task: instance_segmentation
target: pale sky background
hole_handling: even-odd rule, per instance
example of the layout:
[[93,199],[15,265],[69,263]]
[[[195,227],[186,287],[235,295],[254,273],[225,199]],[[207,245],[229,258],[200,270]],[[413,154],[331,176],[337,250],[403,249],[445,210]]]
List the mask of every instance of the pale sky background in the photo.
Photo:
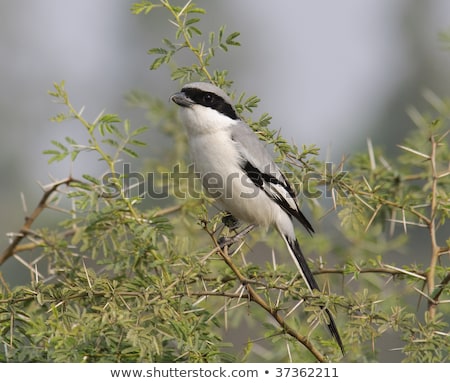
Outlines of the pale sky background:
[[[338,160],[343,155],[364,149],[367,136],[390,152],[412,126],[404,110],[411,103],[426,111],[428,109],[420,94],[425,87],[444,97],[450,96],[450,52],[443,49],[438,39],[439,32],[450,30],[450,0],[345,0],[285,1],[237,0],[215,1],[198,0],[196,4],[207,9],[201,25],[204,31],[216,30],[225,23],[229,32],[240,31],[241,48],[232,48],[227,55],[220,54],[214,64],[220,69],[228,69],[238,91],[258,95],[262,100],[257,113],[269,112],[273,118],[271,128],[282,129],[283,136],[299,144],[317,144],[322,150],[322,154]],[[129,109],[123,96],[134,88],[166,100],[180,85],[171,81],[167,68],[153,72],[148,69],[153,57],[146,55],[149,48],[160,46],[161,38],[173,36],[173,27],[168,23],[166,14],[157,11],[151,16],[134,16],[128,11],[133,1],[87,0],[45,0],[24,2],[0,0],[0,192],[0,233],[17,230],[23,222],[20,192],[24,192],[30,211],[42,194],[36,182],[48,183],[50,174],[61,177],[69,175],[69,164],[49,165],[42,151],[50,148],[50,140],[77,135],[49,121],[51,116],[64,110],[46,94],[54,82],[64,81],[75,106],[85,106],[86,117],[94,117],[102,110],[129,118],[135,128],[144,122],[144,112]],[[79,173],[102,171],[98,164],[80,161]],[[8,261],[2,271],[7,274],[13,263]],[[8,242],[2,234],[0,244],[2,250]]]

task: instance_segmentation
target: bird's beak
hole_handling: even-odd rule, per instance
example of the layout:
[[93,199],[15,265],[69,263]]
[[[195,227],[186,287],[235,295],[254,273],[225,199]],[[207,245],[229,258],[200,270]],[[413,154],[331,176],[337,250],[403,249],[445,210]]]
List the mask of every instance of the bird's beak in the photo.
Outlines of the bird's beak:
[[188,107],[192,105],[193,103],[193,101],[189,98],[188,98],[184,92],[178,92],[170,96],[170,100],[182,107]]

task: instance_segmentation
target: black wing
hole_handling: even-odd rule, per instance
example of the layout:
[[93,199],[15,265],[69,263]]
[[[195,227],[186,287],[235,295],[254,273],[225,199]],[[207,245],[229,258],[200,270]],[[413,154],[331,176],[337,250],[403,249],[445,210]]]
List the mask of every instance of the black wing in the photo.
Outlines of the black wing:
[[266,193],[266,195],[279,205],[287,214],[296,218],[305,228],[310,234],[314,233],[314,229],[310,223],[300,210],[297,203],[295,192],[283,174],[281,173],[281,179],[271,174],[265,173],[261,171],[247,160],[242,162],[241,167],[247,176],[251,179],[254,184]]

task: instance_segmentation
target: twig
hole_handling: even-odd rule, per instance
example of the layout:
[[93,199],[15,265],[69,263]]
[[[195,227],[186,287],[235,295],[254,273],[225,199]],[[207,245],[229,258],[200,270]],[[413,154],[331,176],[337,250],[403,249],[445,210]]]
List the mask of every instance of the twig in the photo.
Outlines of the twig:
[[219,291],[203,291],[201,292],[191,292],[187,295],[194,296],[204,297],[209,296],[217,296],[229,298],[239,299],[244,298],[248,298],[247,294],[238,293],[240,294],[234,293],[230,293]]
[[64,185],[69,185],[72,183],[82,183],[70,176],[69,177],[49,185],[46,189],[38,204],[31,214],[32,215],[27,216],[24,224],[9,245],[3,252],[0,257],[0,266],[9,258],[13,255],[17,247],[22,240],[27,237],[30,232],[31,227],[35,220],[47,207],[47,202],[53,193],[57,190],[59,186]]
[[159,210],[154,213],[152,217],[159,217],[167,215],[178,211],[182,209],[183,207],[183,205],[173,205],[175,206],[171,206],[164,209]]
[[[421,279],[426,279],[426,274],[419,272],[412,272],[399,268],[389,265],[383,265],[386,267],[380,267],[364,268],[356,270],[359,274],[368,273],[376,273],[387,274],[395,276],[398,275],[407,274],[415,277]],[[330,268],[322,268],[317,271],[313,271],[313,275],[328,274],[341,274],[343,275],[352,273],[347,269],[343,268],[337,269],[339,268],[328,269]]]
[[[431,258],[427,277],[428,293],[431,297],[435,289],[435,273],[437,264],[439,257],[440,248],[437,243],[436,234],[436,225],[437,201],[437,196],[438,192],[437,187],[438,178],[436,164],[436,155],[437,143],[433,135],[430,137],[431,145],[430,164],[432,181],[431,188],[431,204],[430,219],[428,223],[428,227],[431,241]],[[432,319],[435,317],[437,302],[434,300],[428,300],[428,310]]]

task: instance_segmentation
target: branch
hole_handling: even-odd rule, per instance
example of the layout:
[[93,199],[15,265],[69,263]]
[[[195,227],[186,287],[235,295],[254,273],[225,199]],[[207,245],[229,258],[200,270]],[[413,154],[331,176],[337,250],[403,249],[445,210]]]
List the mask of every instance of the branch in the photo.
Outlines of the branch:
[[202,292],[191,292],[187,295],[190,296],[196,296],[201,297],[212,296],[216,296],[228,298],[233,299],[240,299],[244,298],[249,299],[251,298],[246,294],[242,294],[230,293],[218,291],[204,291]]
[[[391,201],[378,195],[372,191],[357,190],[343,181],[340,181],[340,186],[342,190],[344,190],[358,198],[359,197],[367,197],[377,201],[377,203],[393,208],[406,211],[416,216],[419,220],[423,221],[426,225],[430,225],[430,218],[429,218],[415,209],[411,206],[401,204],[397,202]],[[365,201],[360,199],[360,201],[364,203],[370,207]]]
[[174,9],[172,5],[167,1],[162,1],[162,5],[171,13],[175,20],[175,25],[180,29],[183,36],[185,46],[194,54],[200,65],[200,69],[208,80],[213,84],[213,79],[211,75],[207,69],[207,64],[204,59],[203,54],[203,46],[202,44],[201,49],[195,48],[191,40],[191,36],[186,27],[186,21],[187,15],[185,12],[191,3],[191,0],[189,0],[182,10],[178,12]]
[[[423,280],[426,279],[426,273],[416,271],[412,272],[386,264],[381,267],[365,268],[357,269],[357,274],[370,273],[375,273],[388,274],[393,276],[402,275],[409,275]],[[340,274],[344,275],[353,274],[348,269],[344,268],[321,268],[318,270],[313,272],[314,275],[327,274]]]
[[183,205],[174,205],[157,211],[152,215],[153,218],[158,217],[159,217],[171,214],[180,210],[183,209]]
[[[314,356],[319,362],[326,362],[327,360],[325,356],[318,350],[315,347],[306,337],[297,332],[294,328],[290,326],[280,314],[278,308],[269,306],[265,300],[257,293],[251,285],[251,282],[244,276],[233,262],[228,253],[228,247],[230,244],[230,240],[228,240],[226,245],[223,249],[221,247],[212,233],[204,227],[212,239],[216,246],[217,251],[221,256],[227,265],[233,272],[236,276],[241,284],[246,288],[249,300],[254,302],[270,314],[285,332],[305,346]],[[239,238],[235,239],[239,241]]]
[[[19,244],[23,239],[29,235],[31,227],[34,222],[39,215],[48,207],[47,202],[54,192],[62,185],[69,185],[72,183],[81,183],[80,181],[76,180],[69,176],[69,177],[49,185],[45,191],[38,204],[30,216],[26,216],[24,224],[7,248],[3,252],[0,257],[0,266],[9,258],[14,254]],[[19,251],[23,251],[22,247]],[[27,246],[23,246],[27,249]]]

